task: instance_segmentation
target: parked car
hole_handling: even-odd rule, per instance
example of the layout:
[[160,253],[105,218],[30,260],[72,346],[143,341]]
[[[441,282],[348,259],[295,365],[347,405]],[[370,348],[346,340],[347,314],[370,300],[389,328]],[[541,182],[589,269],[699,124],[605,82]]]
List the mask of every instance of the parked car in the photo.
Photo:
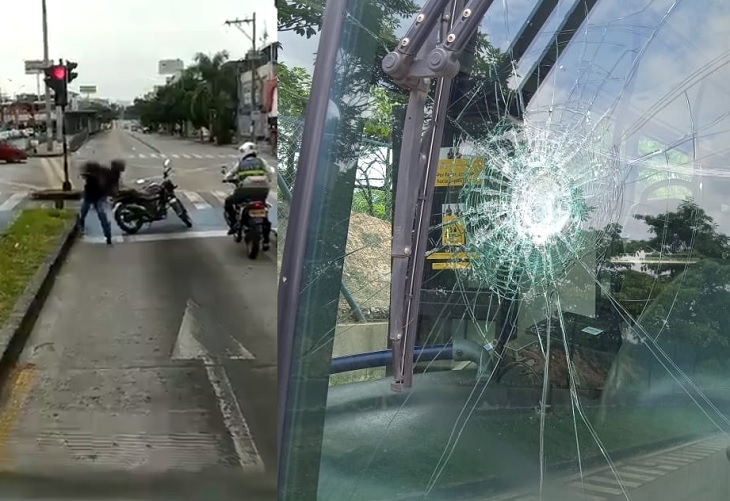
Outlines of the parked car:
[[27,153],[7,142],[0,141],[0,161],[4,161],[7,163],[13,163],[20,162],[24,161],[28,159]]

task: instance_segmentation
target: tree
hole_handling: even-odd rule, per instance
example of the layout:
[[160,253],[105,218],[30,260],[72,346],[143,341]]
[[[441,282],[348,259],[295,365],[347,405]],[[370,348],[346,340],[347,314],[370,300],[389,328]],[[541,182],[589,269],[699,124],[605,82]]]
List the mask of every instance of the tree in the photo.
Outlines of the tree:
[[303,130],[303,122],[306,108],[312,85],[312,78],[304,68],[300,67],[289,68],[285,63],[279,62],[277,69],[278,85],[279,131],[279,140],[278,149],[282,175],[289,185],[293,185],[296,162],[296,156],[301,144],[301,134]]
[[210,56],[199,52],[195,57],[195,63],[184,71],[174,82],[158,88],[154,92],[136,99],[127,116],[138,116],[143,125],[155,129],[162,127],[172,131],[184,131],[188,122],[197,128],[206,127],[212,131],[211,139],[215,139],[220,144],[230,144],[236,125],[235,119],[237,106],[237,66],[228,61],[228,52],[222,51]]

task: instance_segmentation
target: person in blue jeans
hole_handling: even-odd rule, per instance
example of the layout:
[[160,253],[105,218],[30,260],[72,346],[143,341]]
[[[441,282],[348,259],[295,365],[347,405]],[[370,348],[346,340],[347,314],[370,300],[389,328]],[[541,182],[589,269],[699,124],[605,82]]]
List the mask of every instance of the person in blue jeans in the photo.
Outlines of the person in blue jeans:
[[98,217],[103,230],[107,245],[112,245],[111,234],[111,226],[106,211],[106,205],[109,188],[106,186],[108,177],[104,171],[106,169],[96,162],[87,162],[82,171],[82,176],[85,181],[80,212],[78,222],[79,231],[83,234],[85,230],[85,220],[89,210],[93,207]]

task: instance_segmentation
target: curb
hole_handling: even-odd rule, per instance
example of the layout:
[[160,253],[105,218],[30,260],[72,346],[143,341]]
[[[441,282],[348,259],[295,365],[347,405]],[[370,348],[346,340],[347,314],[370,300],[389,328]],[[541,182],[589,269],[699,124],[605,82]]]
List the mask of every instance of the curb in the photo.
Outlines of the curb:
[[70,226],[61,237],[59,243],[54,251],[44,262],[33,277],[20,298],[16,302],[8,320],[0,328],[0,389],[5,382],[9,373],[18,359],[43,307],[63,263],[77,235],[77,227],[74,219]]

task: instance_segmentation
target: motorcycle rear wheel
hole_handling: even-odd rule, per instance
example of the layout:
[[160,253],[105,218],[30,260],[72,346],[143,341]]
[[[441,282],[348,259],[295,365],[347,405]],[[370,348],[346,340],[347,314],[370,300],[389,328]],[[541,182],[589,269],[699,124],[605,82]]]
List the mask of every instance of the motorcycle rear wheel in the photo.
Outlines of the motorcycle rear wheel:
[[247,254],[250,259],[255,260],[259,254],[260,248],[261,235],[259,231],[258,226],[250,229],[247,233],[245,238],[247,246]]

